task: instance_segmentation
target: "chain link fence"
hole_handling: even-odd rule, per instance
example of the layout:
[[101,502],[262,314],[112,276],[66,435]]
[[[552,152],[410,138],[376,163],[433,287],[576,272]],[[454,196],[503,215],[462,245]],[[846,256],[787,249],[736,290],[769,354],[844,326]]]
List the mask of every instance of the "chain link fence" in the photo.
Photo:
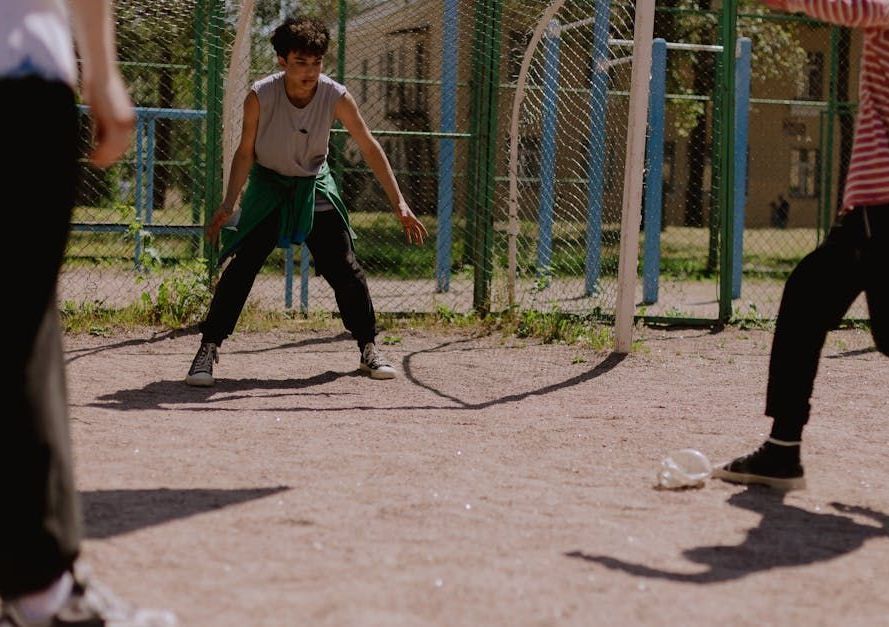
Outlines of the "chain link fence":
[[[613,313],[632,61],[633,4],[612,0],[406,0],[316,0],[297,7],[327,21],[333,38],[324,71],[347,86],[390,160],[407,201],[431,231],[423,247],[408,246],[382,192],[351,139],[339,128],[332,132],[330,161],[358,235],[356,247],[378,311],[499,310],[509,307]],[[657,85],[658,46],[653,71],[643,244],[640,253],[639,314],[714,319],[719,315],[720,283],[731,279],[736,314],[773,317],[788,270],[822,238],[834,214],[850,147],[860,41],[849,31],[767,12],[751,1],[739,8],[738,35],[749,40],[748,124],[741,158],[734,155],[735,206],[744,205],[735,240],[737,276],[725,274],[723,222],[730,215],[719,192],[727,157],[721,150],[720,105],[730,95],[721,77],[720,12],[679,0],[658,6],[654,36],[663,40],[662,87]],[[240,132],[239,108],[250,82],[278,70],[268,38],[292,7],[279,1],[119,0],[115,4],[121,66],[138,109],[135,146],[120,164],[104,172],[84,167],[61,289],[63,300],[117,307],[162,297],[165,289],[186,289],[213,267],[215,251],[202,239],[203,224],[221,200],[229,156]],[[273,252],[250,297],[268,309],[336,310],[334,296],[322,278],[313,275],[308,252],[297,248]],[[741,55],[734,60],[736,83],[743,83]],[[237,38],[239,21],[251,4],[250,18]],[[84,155],[90,130],[83,129]]]

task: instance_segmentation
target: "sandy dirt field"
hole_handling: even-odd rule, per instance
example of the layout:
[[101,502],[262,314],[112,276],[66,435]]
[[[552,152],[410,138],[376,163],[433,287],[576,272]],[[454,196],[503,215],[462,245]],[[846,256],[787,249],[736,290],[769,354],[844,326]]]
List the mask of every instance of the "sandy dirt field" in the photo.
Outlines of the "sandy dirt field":
[[833,332],[822,360],[804,457],[810,488],[787,496],[710,480],[703,489],[674,492],[653,489],[660,459],[673,448],[696,447],[718,462],[757,446],[770,424],[761,416],[771,335],[765,331],[645,330],[641,348],[627,357],[501,338],[405,331],[387,351],[402,375],[394,381],[373,381],[356,373],[357,352],[349,338],[336,332],[237,334],[223,346],[214,389],[191,389],[181,382],[197,346],[198,336],[143,333],[113,337],[68,336],[66,342],[77,472],[86,518],[85,556],[99,577],[139,604],[173,608],[184,625],[740,625],[889,625],[889,360],[875,352],[866,331]]

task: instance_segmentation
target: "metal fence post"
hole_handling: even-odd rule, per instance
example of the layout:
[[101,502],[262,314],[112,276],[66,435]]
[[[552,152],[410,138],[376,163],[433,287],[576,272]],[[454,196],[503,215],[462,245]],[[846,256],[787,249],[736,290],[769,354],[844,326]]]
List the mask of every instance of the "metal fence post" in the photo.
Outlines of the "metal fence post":
[[479,90],[479,123],[478,152],[476,166],[478,170],[476,191],[477,196],[473,201],[476,208],[474,242],[474,255],[475,259],[473,301],[474,308],[481,313],[488,313],[491,305],[490,289],[493,272],[493,203],[497,157],[500,50],[502,0],[485,0],[481,13],[477,11],[476,18],[482,20],[481,30],[483,47],[481,52],[480,79],[475,87]]
[[605,169],[605,154],[608,75],[607,63],[609,59],[608,43],[610,18],[610,0],[596,0],[595,19],[593,30],[593,41],[590,95],[590,134],[588,139],[587,160],[588,165],[587,174],[588,184],[585,271],[585,296],[596,294],[601,268],[602,212],[604,197]]
[[[338,5],[337,59],[336,80],[342,85],[345,81],[347,14],[347,0],[339,0]],[[334,179],[341,188],[343,185],[344,154],[346,137],[344,133],[332,133],[334,165]],[[336,121],[335,128],[341,128],[341,124]]]
[[734,223],[732,219],[732,209],[734,201],[734,139],[733,135],[735,111],[734,84],[735,57],[737,33],[737,0],[724,0],[720,21],[720,42],[723,47],[719,74],[720,82],[717,93],[719,97],[720,110],[718,115],[719,127],[719,151],[717,160],[719,167],[719,188],[718,192],[720,229],[716,232],[721,236],[722,245],[719,249],[719,320],[726,323],[732,315],[732,275],[733,271],[732,244],[734,237]]
[[293,289],[294,263],[294,249],[291,244],[284,249],[285,275],[284,303],[285,309],[291,309],[293,304]]
[[[452,225],[454,190],[455,140],[444,136],[439,142],[437,231],[436,236],[436,287],[438,292],[448,292],[451,271]],[[457,50],[458,28],[458,0],[445,0],[443,17],[440,103],[440,132],[445,133],[454,133],[456,129],[458,55]]]
[[309,286],[310,264],[310,252],[307,245],[303,243],[300,249],[300,311],[304,314],[308,313],[309,307]]
[[643,304],[654,304],[658,301],[660,262],[660,239],[662,222],[664,137],[665,131],[666,75],[667,48],[665,39],[655,38],[652,45],[652,57],[649,104],[649,134],[646,146],[647,175],[645,181],[644,218],[643,294]]
[[825,236],[830,227],[831,217],[835,203],[832,198],[833,188],[834,139],[838,107],[839,40],[840,34],[840,28],[836,26],[831,26],[830,31],[829,89],[825,139],[826,144],[822,158],[822,185],[820,190],[821,202],[816,234],[817,241],[820,243]]
[[549,23],[544,38],[544,82],[542,100],[544,115],[542,125],[541,158],[538,222],[537,274],[542,277],[551,275],[552,255],[552,246],[555,193],[556,163],[556,136],[557,130],[559,74],[561,38],[559,21],[554,19]]
[[[195,11],[193,19],[193,29],[195,36],[192,60],[192,106],[194,110],[203,110],[205,106],[205,87],[204,78],[206,74],[205,60],[206,50],[205,42],[207,27],[207,0],[197,0],[195,7]],[[195,120],[192,127],[194,133],[192,145],[191,182],[190,200],[191,204],[191,219],[193,224],[204,224],[205,220],[206,200],[206,187],[201,183],[205,167],[204,160],[203,131],[206,127],[206,120]],[[192,239],[195,254],[200,254],[202,247],[202,239],[199,235]]]
[[734,198],[733,217],[732,264],[732,298],[737,300],[741,295],[743,260],[743,239],[744,235],[747,181],[747,165],[751,68],[752,44],[751,39],[744,37],[738,39],[738,56],[735,75],[734,173]]
[[[205,202],[204,211],[205,217],[209,218],[221,202],[222,196],[221,182],[222,178],[222,155],[223,87],[225,67],[223,37],[225,26],[223,0],[212,0],[209,16],[207,86],[207,135],[205,147]],[[207,243],[205,249],[209,262],[208,266],[211,276],[215,269],[218,253],[217,247]]]

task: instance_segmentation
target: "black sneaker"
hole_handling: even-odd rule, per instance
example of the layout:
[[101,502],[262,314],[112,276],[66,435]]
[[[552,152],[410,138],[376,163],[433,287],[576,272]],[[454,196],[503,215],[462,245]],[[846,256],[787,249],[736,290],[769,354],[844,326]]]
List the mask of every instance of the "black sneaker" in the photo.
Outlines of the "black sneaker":
[[366,372],[374,379],[393,379],[396,375],[395,369],[392,366],[377,350],[374,343],[367,343],[362,352],[360,362],[360,370]]
[[219,361],[217,345],[211,343],[202,343],[199,348],[185,380],[187,384],[192,386],[209,387],[215,385],[215,380],[213,376],[213,364]]
[[164,610],[153,610],[136,608],[116,597],[110,590],[90,578],[88,570],[81,565],[77,565],[73,574],[74,580],[71,594],[61,609],[49,619],[37,623],[25,621],[10,603],[4,604],[3,611],[0,615],[0,627],[175,627],[178,623],[174,614]]
[[798,459],[798,447],[783,446],[766,441],[754,452],[717,467],[713,471],[712,476],[732,483],[765,485],[775,489],[787,491],[802,489],[806,487],[803,467]]

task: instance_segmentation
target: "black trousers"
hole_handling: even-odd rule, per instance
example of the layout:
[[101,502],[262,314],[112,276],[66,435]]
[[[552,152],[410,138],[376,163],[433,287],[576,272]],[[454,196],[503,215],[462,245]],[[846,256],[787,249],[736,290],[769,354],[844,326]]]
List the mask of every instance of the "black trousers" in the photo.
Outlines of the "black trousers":
[[10,157],[0,172],[4,229],[17,242],[2,245],[2,266],[8,269],[6,290],[10,301],[4,313],[10,331],[2,358],[7,361],[4,400],[0,421],[0,480],[3,486],[0,510],[0,596],[10,598],[45,588],[63,573],[75,560],[80,546],[80,518],[73,479],[62,346],[56,299],[56,284],[66,244],[74,198],[76,170],[77,115],[73,93],[67,85],[32,78],[0,81],[0,135]]
[[[317,273],[324,277],[333,290],[345,328],[352,334],[360,348],[376,339],[376,319],[364,272],[355,256],[348,231],[342,219],[336,211],[325,211],[315,214],[313,227],[306,243],[312,255]],[[206,318],[200,327],[203,341],[220,345],[233,331],[258,273],[267,258],[277,245],[279,230],[280,213],[274,211],[244,239],[225,269],[218,283]]]
[[777,433],[794,440],[809,419],[811,395],[821,353],[828,332],[837,326],[854,301],[863,290],[866,296],[873,338],[877,349],[889,357],[889,206],[857,207],[843,215],[820,246],[802,260],[789,277],[784,289],[771,351],[766,407],[766,414],[774,418]]

